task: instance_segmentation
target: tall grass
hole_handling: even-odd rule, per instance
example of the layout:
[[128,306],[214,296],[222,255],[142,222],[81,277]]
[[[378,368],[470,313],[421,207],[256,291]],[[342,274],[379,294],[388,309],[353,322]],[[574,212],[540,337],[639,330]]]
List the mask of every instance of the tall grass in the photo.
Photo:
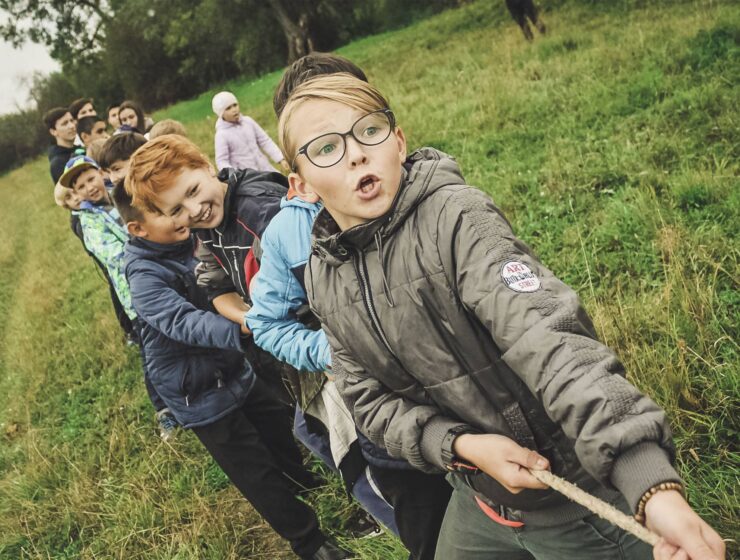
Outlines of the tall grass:
[[[740,11],[732,2],[705,1],[673,3],[624,2],[612,4],[562,2],[543,14],[550,34],[527,45],[500,5],[477,1],[404,29],[355,42],[341,51],[366,69],[370,77],[388,95],[411,146],[432,145],[456,156],[468,181],[489,192],[513,222],[515,228],[554,272],[578,290],[595,320],[600,336],[621,355],[631,380],[668,410],[678,445],[678,465],[687,481],[690,502],[726,537],[732,537],[738,524],[738,363],[740,189],[738,185],[740,146],[737,117]],[[190,434],[181,432],[171,445],[157,440],[135,352],[125,346],[112,314],[104,282],[68,230],[67,217],[52,204],[47,162],[39,160],[0,179],[0,401],[0,558],[288,558],[289,551],[238,494]],[[209,92],[160,113],[186,122],[191,137],[212,154],[213,122]],[[279,72],[253,82],[227,84],[242,100],[243,109],[275,134],[270,100]],[[329,530],[338,531],[348,509],[336,480],[312,499]],[[400,545],[388,536],[368,542],[344,541],[367,559],[405,558]]]

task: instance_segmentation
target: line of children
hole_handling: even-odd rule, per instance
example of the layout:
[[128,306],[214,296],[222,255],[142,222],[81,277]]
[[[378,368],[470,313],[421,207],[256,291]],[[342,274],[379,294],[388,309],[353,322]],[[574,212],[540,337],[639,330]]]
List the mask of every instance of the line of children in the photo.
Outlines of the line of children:
[[[238,325],[246,307],[241,301],[237,321],[232,322],[195,304],[194,297],[175,293],[174,284],[179,276],[196,293],[194,246],[188,228],[152,204],[139,206],[137,222],[129,231],[137,238],[128,245],[127,272],[137,310],[144,320],[143,337],[146,357],[154,384],[182,425],[192,429],[239,490],[301,558],[324,560],[348,558],[350,554],[326,539],[319,529],[316,515],[295,496],[283,473],[304,487],[313,488],[318,482],[302,468],[300,453],[290,432],[290,418],[273,391],[259,377],[241,352],[248,352],[253,346],[251,338],[241,339],[237,333],[249,334],[248,328]],[[180,136],[164,135],[150,142],[133,155],[126,179],[126,190],[137,193],[159,183],[210,197],[208,206],[202,209],[200,225],[218,226],[224,216],[224,185],[215,178],[206,159],[192,143]],[[266,210],[255,207],[249,223],[255,228]],[[120,193],[116,196],[134,215],[135,207]],[[267,182],[256,180],[257,188],[269,189]]]
[[[85,154],[85,149],[74,145],[76,134],[76,124],[70,110],[66,108],[55,108],[48,111],[44,116],[44,121],[50,134],[54,140],[54,144],[50,147],[48,155],[52,180],[55,186],[64,171],[66,163],[73,157]],[[72,212],[70,216],[70,227],[102,273],[109,286],[110,295],[115,314],[126,337],[130,342],[134,343],[136,338],[133,326],[119,300],[113,285],[103,264],[85,248],[84,242],[77,213]],[[91,104],[91,100],[81,100],[86,101],[84,105]],[[83,106],[76,109],[78,113]]]
[[[255,365],[235,356],[255,346],[237,335],[249,333],[243,317],[280,358],[317,373],[328,367],[362,435],[393,458],[410,463],[417,477],[447,475],[453,490],[436,547],[436,560],[476,560],[495,557],[539,559],[649,558],[650,548],[543,486],[528,470],[549,469],[639,518],[664,538],[652,551],[657,559],[715,560],[724,557],[723,541],[685,502],[680,478],[672,466],[674,450],[664,412],[625,380],[623,368],[612,352],[597,341],[592,324],[575,294],[537,260],[486,195],[467,185],[453,158],[428,147],[407,155],[405,138],[385,97],[361,77],[329,71],[303,76],[281,93],[280,142],[291,170],[289,198],[281,174],[229,169],[217,176],[202,152],[177,136],[162,136],[134,153],[121,199],[135,241],[130,244],[127,267],[137,308],[145,319],[145,343],[154,378],[184,425],[192,428],[232,480],[278,530],[304,558],[348,558],[349,554],[325,540],[309,514],[271,511],[260,484],[271,484],[288,509],[296,504],[275,466],[291,464],[297,477],[300,462],[288,442],[285,410],[254,373]],[[207,251],[199,283],[206,283],[219,318],[198,300],[189,228],[194,229]],[[298,318],[306,296],[324,331],[303,329]],[[429,491],[429,486],[408,484],[404,498]],[[261,446],[269,464],[255,467],[253,450]],[[268,427],[254,411],[263,403],[271,419]],[[251,292],[259,301],[260,310],[246,312]],[[309,259],[306,229],[312,223],[314,241]],[[264,324],[287,319],[284,333]],[[280,337],[311,341],[303,349]],[[275,378],[279,369],[270,364],[262,373]],[[250,406],[249,386],[261,388]],[[279,430],[278,441],[268,441],[269,429]]]
[[[110,285],[128,321],[136,343],[140,343],[140,323],[131,302],[129,287],[123,269],[123,261],[124,249],[128,236],[121,223],[117,210],[113,206],[104,184],[102,171],[96,162],[87,156],[78,156],[68,161],[64,172],[55,188],[55,199],[57,204],[71,211],[78,219],[79,234],[86,250],[101,266]],[[154,407],[162,439],[170,439],[177,425],[173,417],[153,388],[148,378],[146,368],[144,368],[144,379],[150,399]]]

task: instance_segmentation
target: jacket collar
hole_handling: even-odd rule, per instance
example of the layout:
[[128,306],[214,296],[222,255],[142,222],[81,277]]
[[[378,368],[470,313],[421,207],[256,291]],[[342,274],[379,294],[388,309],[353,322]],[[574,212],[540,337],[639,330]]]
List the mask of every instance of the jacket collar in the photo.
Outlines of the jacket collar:
[[219,181],[227,184],[223,205],[224,210],[222,222],[215,229],[218,233],[223,235],[225,229],[231,221],[231,216],[238,211],[238,200],[240,188],[253,182],[264,181],[278,183],[287,189],[287,179],[281,174],[277,172],[261,172],[249,169],[236,169],[227,167],[222,169],[218,174]]
[[97,203],[97,204],[87,200],[83,200],[80,204],[80,209],[85,210],[102,211],[110,213],[115,208],[113,205],[105,203]]
[[322,204],[320,202],[314,203],[308,202],[302,199],[296,195],[291,197],[289,192],[288,196],[281,198],[280,208],[292,207],[296,207],[305,209],[317,212],[322,208]]
[[242,123],[242,117],[240,114],[239,120],[235,123],[226,121],[221,117],[218,118],[215,125],[216,130],[223,130],[233,128],[240,127]]
[[180,242],[171,244],[164,244],[153,242],[141,237],[131,237],[129,243],[130,251],[140,257],[153,258],[184,259],[193,255],[195,248],[194,238],[191,234],[189,238]]

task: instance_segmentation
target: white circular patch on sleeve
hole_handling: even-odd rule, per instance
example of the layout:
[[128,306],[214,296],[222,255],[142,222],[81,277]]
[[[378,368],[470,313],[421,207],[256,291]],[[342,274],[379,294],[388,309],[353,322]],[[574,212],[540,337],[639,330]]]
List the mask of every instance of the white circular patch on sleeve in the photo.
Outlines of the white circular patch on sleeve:
[[501,273],[501,277],[505,285],[512,290],[517,292],[524,293],[534,292],[540,288],[541,284],[539,279],[531,270],[528,266],[518,261],[509,261],[502,266]]

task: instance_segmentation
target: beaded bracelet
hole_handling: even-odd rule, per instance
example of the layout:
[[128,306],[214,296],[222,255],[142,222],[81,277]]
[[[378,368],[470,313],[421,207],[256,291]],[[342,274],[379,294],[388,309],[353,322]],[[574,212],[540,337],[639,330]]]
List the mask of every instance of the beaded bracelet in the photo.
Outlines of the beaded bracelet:
[[651,488],[643,494],[637,506],[637,509],[634,517],[636,521],[645,526],[645,510],[648,500],[661,491],[674,490],[679,491],[683,497],[684,493],[684,488],[682,484],[677,482],[664,482]]

